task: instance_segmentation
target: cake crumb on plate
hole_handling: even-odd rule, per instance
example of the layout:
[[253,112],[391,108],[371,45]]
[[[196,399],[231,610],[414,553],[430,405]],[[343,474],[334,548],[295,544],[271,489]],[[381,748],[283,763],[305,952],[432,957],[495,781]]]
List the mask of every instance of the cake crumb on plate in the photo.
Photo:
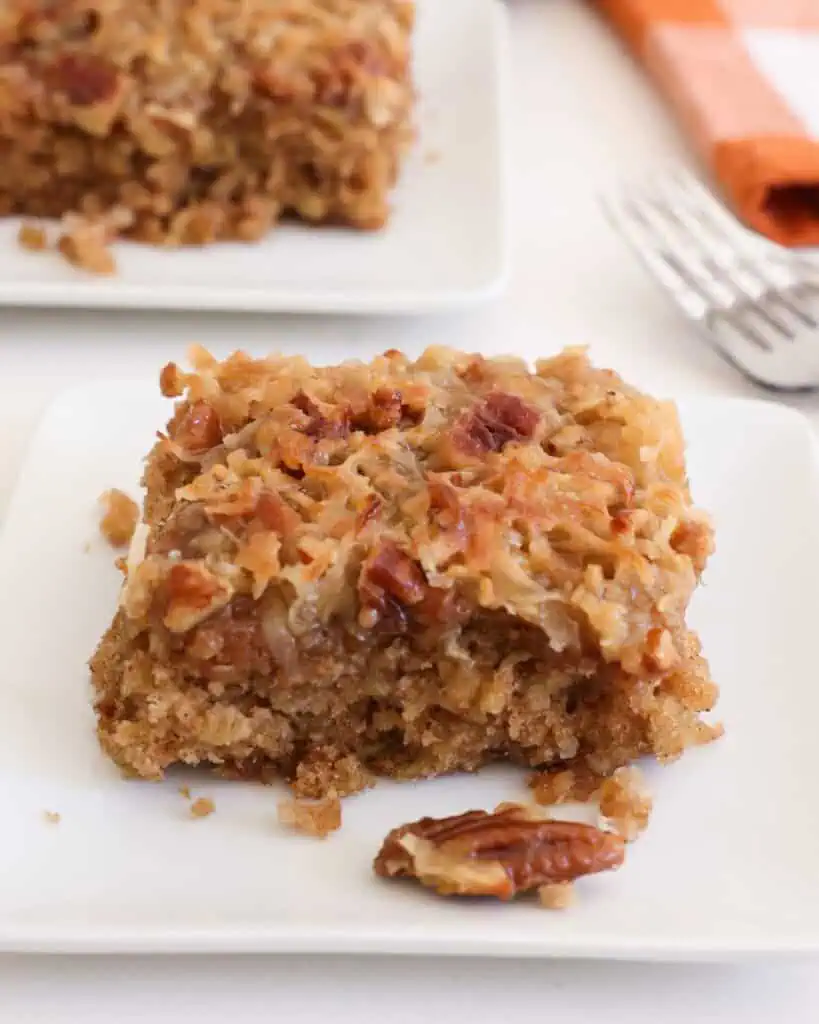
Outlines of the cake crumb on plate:
[[572,881],[563,883],[554,883],[541,886],[538,890],[538,895],[542,908],[553,910],[564,910],[572,906],[575,901],[575,890]]
[[578,802],[583,803],[594,799],[604,780],[583,767],[562,768],[537,772],[529,777],[528,784],[532,790],[535,801],[542,806],[558,805],[568,802]]
[[653,806],[653,802],[638,768],[632,766],[617,769],[610,778],[605,780],[599,792],[600,813],[605,822],[609,824],[628,842],[634,841],[647,828]]
[[190,813],[193,818],[203,818],[212,814],[215,810],[215,805],[212,799],[208,798],[200,797],[193,802],[190,807]]
[[331,794],[324,799],[313,801],[294,799],[281,801],[278,806],[278,819],[280,823],[304,834],[323,839],[341,827],[342,820],[341,803],[337,795]]
[[48,249],[48,240],[46,232],[41,226],[28,222],[24,222],[20,227],[18,233],[18,242],[21,247],[29,251],[36,252],[40,252]]
[[123,547],[129,543],[133,535],[139,520],[139,508],[136,502],[118,488],[113,488],[104,492],[99,499],[104,511],[100,519],[100,532],[112,547]]

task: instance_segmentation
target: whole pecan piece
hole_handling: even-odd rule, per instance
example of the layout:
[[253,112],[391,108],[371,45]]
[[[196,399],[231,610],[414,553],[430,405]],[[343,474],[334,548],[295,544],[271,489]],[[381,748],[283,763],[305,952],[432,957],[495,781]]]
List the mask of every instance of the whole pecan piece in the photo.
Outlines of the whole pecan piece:
[[507,900],[522,892],[615,868],[623,863],[625,847],[622,837],[584,824],[546,819],[522,806],[507,806],[494,812],[472,811],[442,819],[425,818],[395,829],[387,836],[374,863],[375,872],[383,877],[413,877],[442,895],[487,895]]

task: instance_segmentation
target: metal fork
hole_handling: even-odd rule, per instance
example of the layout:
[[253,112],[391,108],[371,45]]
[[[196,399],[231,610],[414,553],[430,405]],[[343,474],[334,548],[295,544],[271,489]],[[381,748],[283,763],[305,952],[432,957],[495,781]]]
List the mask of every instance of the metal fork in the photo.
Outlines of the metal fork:
[[680,169],[657,175],[637,189],[626,189],[603,198],[604,211],[616,231],[627,241],[648,269],[690,319],[701,326],[722,355],[758,384],[777,390],[811,390],[819,388],[819,267],[743,227],[691,173]]

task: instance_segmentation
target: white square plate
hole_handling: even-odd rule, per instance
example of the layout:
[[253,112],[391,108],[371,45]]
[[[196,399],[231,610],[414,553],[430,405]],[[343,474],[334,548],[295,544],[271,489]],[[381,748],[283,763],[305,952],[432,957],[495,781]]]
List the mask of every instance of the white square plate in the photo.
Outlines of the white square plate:
[[312,312],[418,312],[461,305],[497,293],[505,278],[506,255],[501,117],[505,12],[497,0],[419,0],[415,52],[416,80],[420,98],[419,139],[394,195],[392,220],[382,232],[365,233],[341,229],[283,225],[258,244],[225,244],[171,251],[129,243],[114,246],[120,272],[112,278],[98,278],[73,269],[54,254],[26,253],[16,242],[19,220],[0,221],[0,304],[16,305]]
[[[32,951],[313,951],[700,959],[819,950],[819,816],[816,811],[816,725],[819,715],[815,646],[819,565],[819,490],[813,438],[802,417],[771,404],[699,399],[683,405],[695,497],[715,515],[720,545],[692,611],[723,694],[718,711],[727,723],[726,738],[650,775],[657,805],[650,825],[619,872],[579,882],[579,903],[567,913],[548,913],[526,899],[512,905],[442,900],[413,885],[381,882],[372,875],[370,863],[389,827],[427,814],[440,815],[525,796],[524,773],[505,769],[400,786],[386,783],[345,803],[343,829],[323,843],[282,831],[275,821],[276,789],[186,775],[195,794],[214,798],[215,814],[193,821],[176,778],[157,784],[123,781],[97,748],[85,662],[113,612],[119,586],[110,551],[97,536],[97,495],[112,485],[135,492],[141,458],[170,411],[151,384],[88,385],[65,393],[49,411],[36,437],[11,506],[0,549],[0,949]],[[46,822],[46,810],[61,814],[59,825]]]

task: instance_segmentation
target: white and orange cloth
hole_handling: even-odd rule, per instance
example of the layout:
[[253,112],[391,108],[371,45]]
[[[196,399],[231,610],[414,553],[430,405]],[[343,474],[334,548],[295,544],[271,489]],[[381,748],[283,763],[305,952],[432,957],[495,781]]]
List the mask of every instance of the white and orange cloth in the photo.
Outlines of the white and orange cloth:
[[784,245],[819,245],[819,0],[592,0],[611,19],[667,97],[740,217],[759,232]]

